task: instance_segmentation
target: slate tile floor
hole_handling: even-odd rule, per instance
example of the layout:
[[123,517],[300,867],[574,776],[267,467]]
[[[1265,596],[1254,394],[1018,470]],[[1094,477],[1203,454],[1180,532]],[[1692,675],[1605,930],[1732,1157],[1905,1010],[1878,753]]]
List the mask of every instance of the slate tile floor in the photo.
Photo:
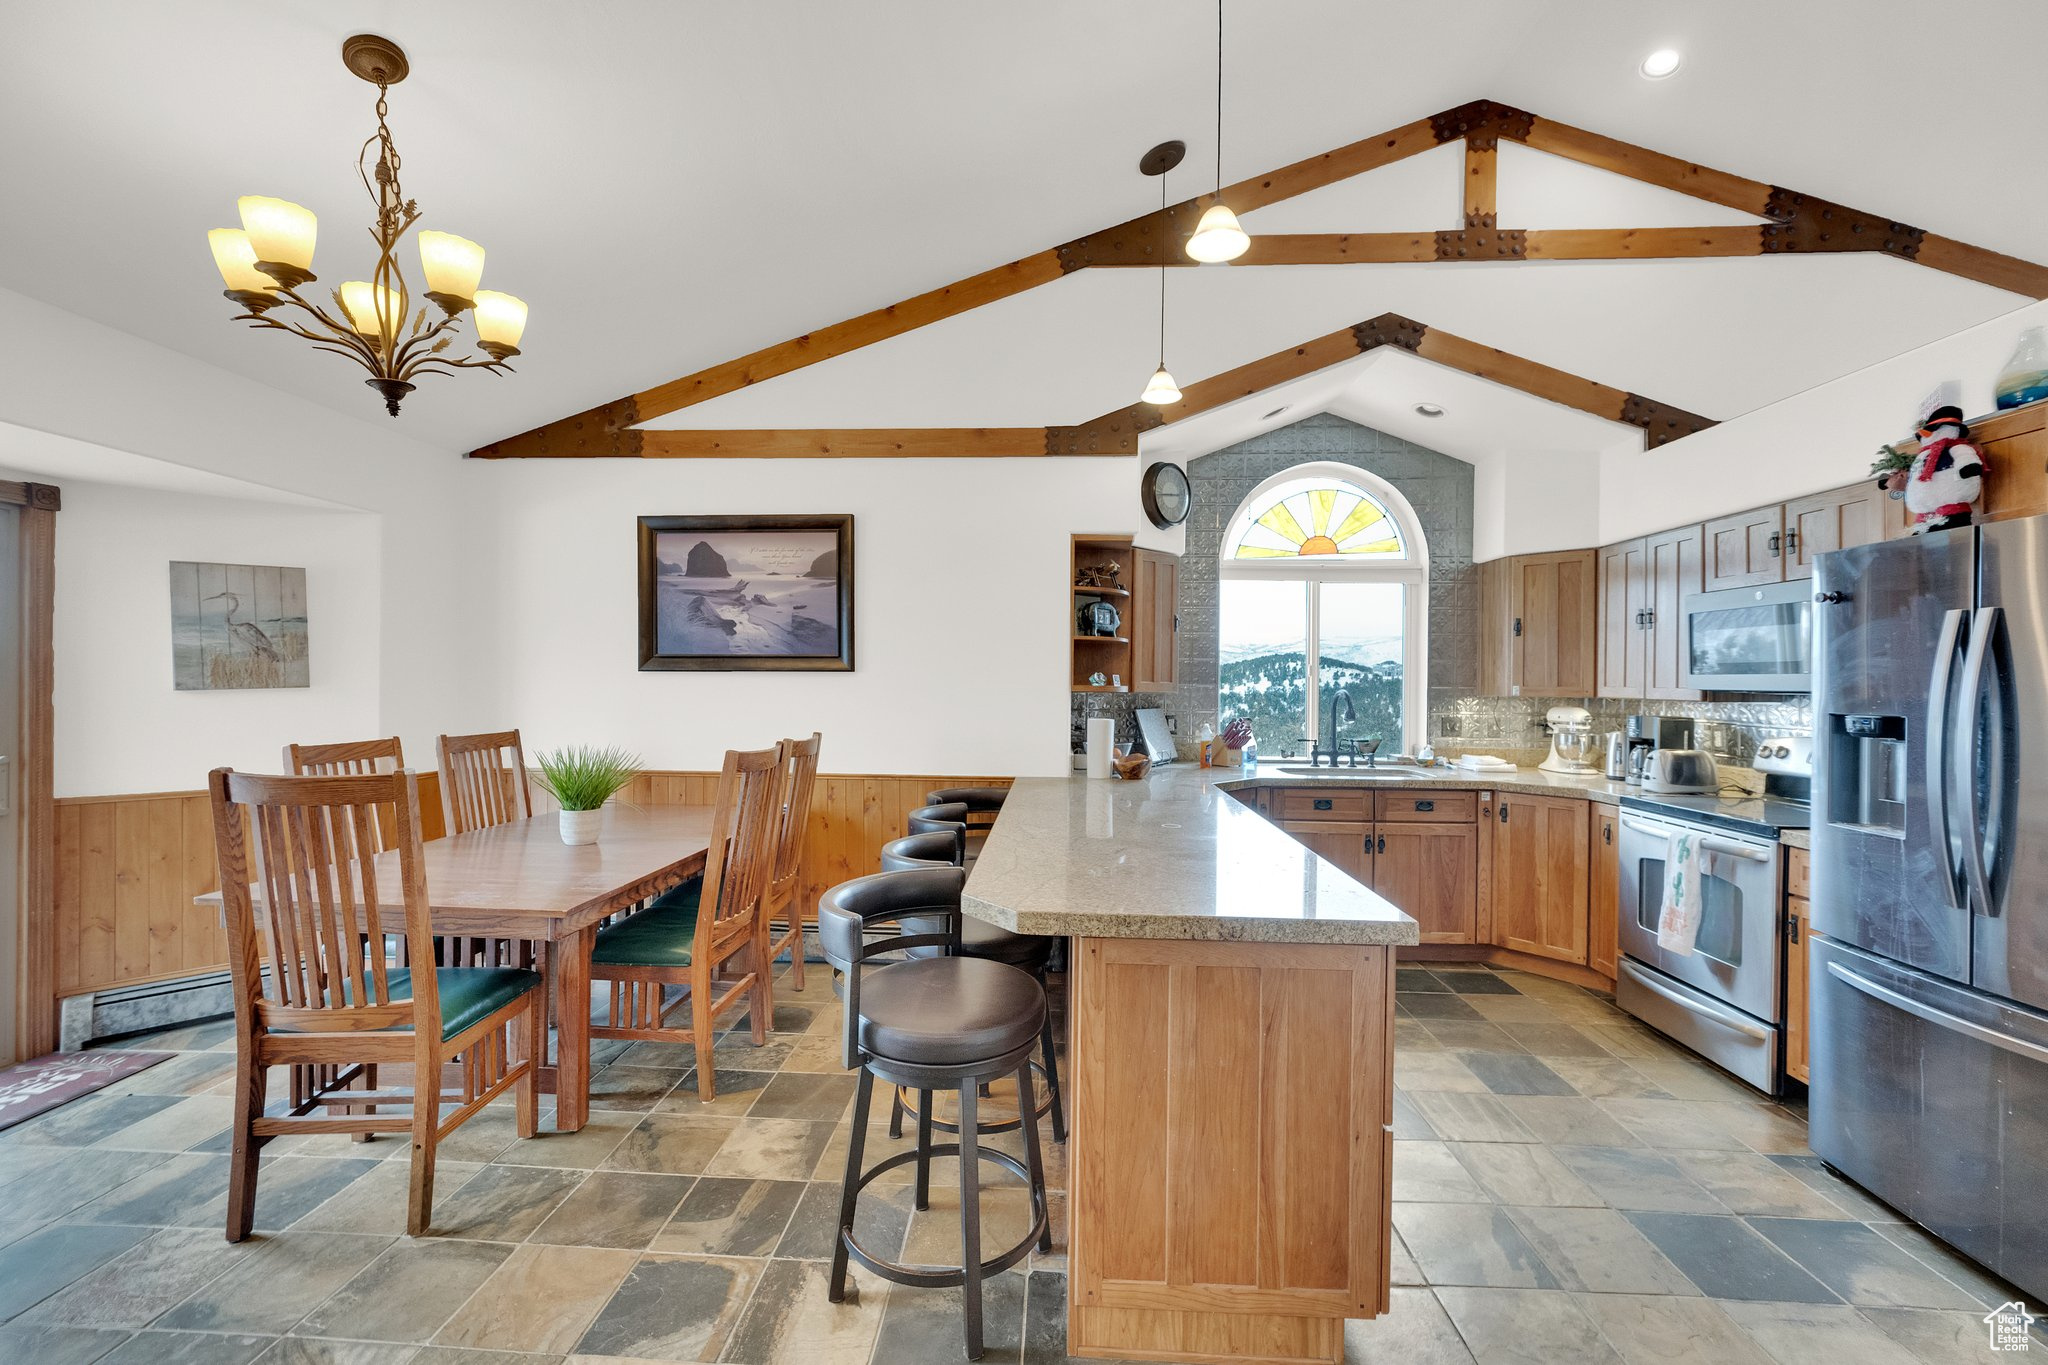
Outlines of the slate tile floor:
[[[854,1081],[839,1069],[829,974],[815,970],[806,992],[783,989],[770,1043],[754,1049],[743,1030],[720,1041],[716,1101],[698,1102],[688,1053],[658,1044],[599,1044],[594,1118],[581,1134],[520,1141],[503,1106],[473,1120],[443,1149],[433,1236],[403,1238],[405,1143],[310,1137],[273,1144],[260,1191],[256,1238],[236,1247],[221,1240],[232,1039],[223,1022],[133,1040],[180,1056],[0,1136],[0,1360],[53,1365],[508,1365],[643,1360],[872,1365],[960,1360],[958,1292],[906,1290],[857,1274],[858,1296],[832,1306],[824,1285]],[[1928,1365],[1993,1357],[1981,1315],[2017,1294],[1828,1172],[1806,1149],[1800,1111],[1771,1103],[1624,1017],[1604,997],[1520,973],[1444,965],[1399,971],[1392,1314],[1347,1329],[1347,1360],[1427,1364],[1497,1362]],[[1064,1361],[1064,1242],[988,1286],[988,1361],[1043,1365]],[[951,1162],[939,1162],[930,1212],[911,1210],[906,1169],[877,1184],[862,1210],[863,1237],[915,1260],[958,1258]],[[1017,1237],[1026,1211],[1020,1190],[995,1185],[985,1198],[990,1246]],[[1064,1216],[1065,1152],[1046,1141],[1056,1224]],[[900,1150],[876,1123],[870,1149]]]

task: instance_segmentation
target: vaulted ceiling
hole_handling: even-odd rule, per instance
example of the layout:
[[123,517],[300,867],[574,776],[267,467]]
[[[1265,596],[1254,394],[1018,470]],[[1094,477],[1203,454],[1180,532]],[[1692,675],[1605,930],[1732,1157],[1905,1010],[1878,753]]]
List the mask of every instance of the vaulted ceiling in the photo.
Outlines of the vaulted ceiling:
[[[383,31],[408,48],[414,76],[392,92],[392,121],[425,225],[476,236],[490,251],[485,283],[526,297],[534,313],[517,377],[429,379],[398,420],[413,434],[464,450],[932,288],[1156,208],[1158,187],[1134,171],[1142,150],[1172,136],[1191,148],[1168,188],[1176,200],[1211,189],[1213,8],[1197,0],[985,6],[917,0],[876,3],[371,3],[55,0],[14,7],[1,57],[0,284],[370,420],[386,420],[349,366],[230,323],[203,241],[244,192],[295,197],[321,214],[320,273],[331,282],[367,269],[367,209],[352,166],[372,93],[340,68],[341,37]],[[1224,177],[1235,180],[1482,96],[1771,184],[1786,185],[2023,258],[2048,261],[2048,181],[2013,170],[2032,133],[2048,10],[2020,4],[1932,9],[1898,0],[1695,4],[1600,0],[1411,6],[1237,0],[1229,6]],[[2024,297],[1882,255],[1719,260],[1202,268],[1171,273],[1168,360],[1183,384],[1388,311],[1609,384],[1724,419],[2020,306]],[[1155,360],[1156,273],[1091,269],[943,323],[658,419],[667,427],[1001,426],[1080,422],[1130,402]],[[1248,435],[1272,408],[1335,409],[1468,457],[1530,447],[1591,449],[1634,433],[1529,398],[1504,399],[1408,356],[1370,356],[1155,437],[1183,455]],[[1500,162],[1501,218],[1534,228],[1754,223],[1753,218],[1510,145]],[[1426,230],[1458,221],[1459,157],[1450,147],[1247,215],[1252,233]],[[1635,68],[1658,45],[1685,53],[1678,75],[1650,83]],[[1442,401],[1450,415],[1415,431],[1414,402]]]

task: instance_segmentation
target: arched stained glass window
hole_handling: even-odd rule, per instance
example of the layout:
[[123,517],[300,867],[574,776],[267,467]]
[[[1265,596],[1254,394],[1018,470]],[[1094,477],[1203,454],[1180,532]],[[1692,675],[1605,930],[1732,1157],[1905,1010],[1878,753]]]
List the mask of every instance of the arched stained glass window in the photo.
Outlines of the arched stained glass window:
[[[1224,527],[1219,564],[1219,716],[1249,718],[1265,752],[1306,740],[1325,748],[1357,739],[1380,739],[1382,755],[1406,752],[1424,738],[1428,626],[1427,577],[1429,549],[1422,527],[1400,490],[1366,470],[1336,462],[1313,462],[1283,470],[1251,490]],[[1336,695],[1346,694],[1351,706],[1340,713]]]
[[1333,556],[1345,561],[1408,559],[1408,549],[1398,521],[1378,499],[1354,483],[1338,478],[1321,477],[1287,481],[1250,500],[1234,521],[1226,545],[1226,558],[1237,560],[1265,560]]

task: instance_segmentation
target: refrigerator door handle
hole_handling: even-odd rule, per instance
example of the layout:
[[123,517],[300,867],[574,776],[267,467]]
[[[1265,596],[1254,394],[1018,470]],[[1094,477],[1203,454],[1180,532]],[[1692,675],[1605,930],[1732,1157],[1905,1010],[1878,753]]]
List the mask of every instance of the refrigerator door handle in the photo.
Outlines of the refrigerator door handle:
[[1969,613],[1961,608],[1945,611],[1929,686],[1926,765],[1927,796],[1932,828],[1939,850],[1944,894],[1951,909],[1964,906],[1964,892],[1953,854],[1954,842],[1950,825],[1948,756],[1950,723],[1948,704],[1959,639]]
[[2037,1062],[2048,1063],[2048,1048],[1974,1022],[1914,999],[1907,995],[1884,986],[1831,960],[1827,965],[1829,974],[1864,994],[1934,1025],[1994,1046]]
[[1993,899],[1987,860],[1984,849],[1984,834],[1977,776],[1981,756],[1980,713],[1984,668],[2003,611],[1998,607],[1982,608],[1975,618],[1962,678],[1963,708],[1957,723],[1965,738],[1964,789],[1964,861],[1976,910],[1990,917],[1998,916],[1998,908]]

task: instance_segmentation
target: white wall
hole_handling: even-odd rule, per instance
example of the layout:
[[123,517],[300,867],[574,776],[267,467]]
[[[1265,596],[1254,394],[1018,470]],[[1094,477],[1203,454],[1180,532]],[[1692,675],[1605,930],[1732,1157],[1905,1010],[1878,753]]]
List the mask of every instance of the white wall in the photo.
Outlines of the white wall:
[[[55,641],[55,789],[58,796],[198,788],[215,765],[276,772],[283,744],[382,735],[379,698],[380,627],[379,612],[380,545],[377,516],[69,481],[58,522]],[[167,564],[173,559],[304,566],[307,576],[311,684],[310,688],[181,693],[173,688]],[[431,767],[430,753],[412,761]]]
[[[579,742],[626,743],[657,768],[715,768],[722,751],[821,729],[825,771],[961,775],[1057,773],[1068,768],[1069,534],[1136,532],[1142,522],[1129,459],[1025,460],[628,461],[497,462],[487,470],[499,508],[498,655],[506,712],[524,727],[529,748]],[[636,517],[687,513],[851,513],[855,516],[856,671],[849,673],[642,673],[637,671]]]
[[[33,438],[47,432],[141,458],[285,491],[365,513],[342,538],[357,547],[350,577],[330,573],[310,624],[316,671],[320,670],[326,619],[372,624],[374,673],[349,676],[329,718],[354,717],[365,736],[399,734],[418,766],[430,766],[435,734],[508,724],[499,703],[493,639],[493,514],[480,463],[406,436],[405,418],[389,419],[364,390],[365,419],[358,420],[8,291],[0,292],[0,467],[18,467],[71,493],[77,473]],[[74,756],[60,737],[58,759],[64,790],[107,793],[195,787],[212,764],[276,749],[271,735],[223,744],[197,764],[159,758],[175,740],[166,730],[152,745],[124,745],[116,752]],[[296,555],[288,536],[266,557],[245,548],[266,515],[216,509],[161,558],[341,564],[344,552],[325,531]],[[130,665],[129,689],[109,708],[169,706],[168,660],[143,653]],[[152,506],[172,507],[168,494],[140,490],[115,520],[141,526]],[[70,506],[58,515],[58,542],[71,554],[85,520]],[[334,384],[357,386],[346,365],[309,351],[304,363],[331,368]],[[196,295],[194,325],[223,326]],[[141,612],[156,615],[163,593],[146,586]],[[412,403],[432,402],[426,389]],[[250,344],[282,344],[263,336]]]
[[1599,543],[1603,544],[1850,483],[1867,476],[1878,446],[1910,437],[1920,400],[1943,380],[1961,381],[1964,412],[1978,415],[1993,410],[1993,384],[2025,327],[2048,325],[2046,300],[1794,396],[1654,451],[1603,456],[1599,466]]

